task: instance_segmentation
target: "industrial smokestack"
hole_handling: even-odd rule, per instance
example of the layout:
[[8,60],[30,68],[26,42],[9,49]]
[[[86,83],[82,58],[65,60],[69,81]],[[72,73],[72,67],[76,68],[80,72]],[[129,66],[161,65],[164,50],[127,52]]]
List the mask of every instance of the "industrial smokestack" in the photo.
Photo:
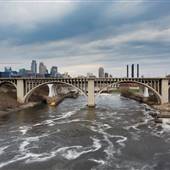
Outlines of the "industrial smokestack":
[[131,77],[134,78],[134,65],[133,63],[131,67],[132,71],[131,69],[132,73],[131,71]]
[[139,78],[139,64],[137,64],[137,78]]
[[127,65],[127,78],[129,78],[129,65]]

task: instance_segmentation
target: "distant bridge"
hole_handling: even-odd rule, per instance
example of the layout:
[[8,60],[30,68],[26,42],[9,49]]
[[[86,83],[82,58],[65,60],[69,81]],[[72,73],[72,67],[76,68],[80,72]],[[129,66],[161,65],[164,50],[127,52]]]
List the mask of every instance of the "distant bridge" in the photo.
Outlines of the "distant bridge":
[[[112,86],[116,84],[117,85],[133,83],[137,84],[140,86],[147,88],[155,94],[160,104],[168,103],[169,101],[169,79],[167,78],[97,78],[92,77],[88,78],[0,78],[0,85],[4,84],[5,83],[9,83],[13,85],[16,89],[17,95],[17,99],[19,103],[27,103],[29,98],[36,89],[44,85],[53,84],[66,84],[70,86],[74,87],[84,94],[86,97],[87,95],[88,102],[87,100],[88,106],[95,106],[95,94],[97,93],[99,94],[105,89]],[[98,88],[97,92],[96,91]]]

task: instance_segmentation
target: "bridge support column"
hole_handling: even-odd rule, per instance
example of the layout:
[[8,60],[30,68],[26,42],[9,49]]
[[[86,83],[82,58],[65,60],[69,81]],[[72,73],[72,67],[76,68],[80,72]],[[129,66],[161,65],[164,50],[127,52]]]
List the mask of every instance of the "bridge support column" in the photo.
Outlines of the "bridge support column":
[[144,91],[143,96],[145,97],[149,97],[149,92],[147,87],[144,87]]
[[161,87],[161,91],[162,99],[161,104],[164,104],[169,102],[169,81],[165,79],[162,79]]
[[49,95],[47,96],[52,97],[54,97],[56,94],[56,90],[54,85],[52,84],[48,84],[49,90]]
[[144,94],[144,90],[143,86],[139,86],[139,92],[142,96]]
[[22,80],[18,79],[17,82],[17,101],[22,104],[24,103],[24,80]]
[[94,78],[89,78],[88,81],[88,106],[91,107],[95,107],[95,95],[94,82]]

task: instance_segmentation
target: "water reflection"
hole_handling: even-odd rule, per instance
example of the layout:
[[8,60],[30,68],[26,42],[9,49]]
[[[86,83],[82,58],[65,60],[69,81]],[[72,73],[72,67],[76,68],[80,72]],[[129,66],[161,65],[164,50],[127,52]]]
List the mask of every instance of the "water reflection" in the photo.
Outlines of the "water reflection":
[[86,118],[87,120],[92,121],[96,120],[96,109],[92,107],[88,108],[87,107],[87,111]]

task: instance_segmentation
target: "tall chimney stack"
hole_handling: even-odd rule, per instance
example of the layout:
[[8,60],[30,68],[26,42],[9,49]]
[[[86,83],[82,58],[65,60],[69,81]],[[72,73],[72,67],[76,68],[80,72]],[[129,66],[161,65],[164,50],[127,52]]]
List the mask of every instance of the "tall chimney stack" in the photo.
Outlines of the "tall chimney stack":
[[131,77],[134,78],[134,65],[133,63],[131,67],[132,71],[131,69],[132,73],[131,71]]
[[129,78],[129,65],[127,65],[127,78]]
[[137,78],[139,78],[139,64],[137,64]]

